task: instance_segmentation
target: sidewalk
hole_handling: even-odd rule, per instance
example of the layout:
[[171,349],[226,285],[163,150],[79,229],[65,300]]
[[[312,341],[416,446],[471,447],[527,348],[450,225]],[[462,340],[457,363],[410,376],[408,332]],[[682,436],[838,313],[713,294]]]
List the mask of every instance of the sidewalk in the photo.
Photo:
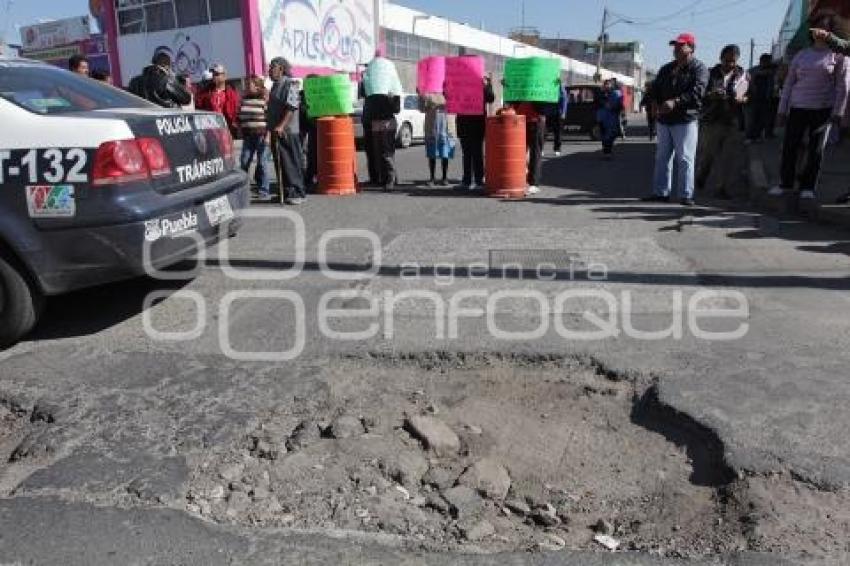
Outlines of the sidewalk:
[[[836,199],[850,191],[850,142],[846,141],[837,147],[831,147],[827,149],[820,185],[818,189],[818,205],[811,211],[806,215],[819,222],[850,227],[850,205],[836,205]],[[791,214],[800,212],[794,197],[779,199],[768,197],[766,193],[769,188],[779,183],[779,174],[782,139],[780,135],[774,139],[748,146],[749,162],[748,174],[750,187],[750,200],[758,205],[778,214]]]

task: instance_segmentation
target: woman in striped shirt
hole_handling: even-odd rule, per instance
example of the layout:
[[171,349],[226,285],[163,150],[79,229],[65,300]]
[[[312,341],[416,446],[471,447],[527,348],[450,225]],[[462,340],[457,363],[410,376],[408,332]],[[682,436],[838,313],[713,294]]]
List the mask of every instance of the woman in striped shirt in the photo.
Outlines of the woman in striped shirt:
[[245,94],[239,112],[238,120],[242,135],[243,143],[240,163],[243,170],[248,171],[256,154],[257,160],[255,175],[255,181],[258,187],[258,201],[267,202],[271,200],[270,187],[270,181],[266,167],[269,160],[268,135],[265,116],[268,94],[262,77],[254,75],[248,79]]

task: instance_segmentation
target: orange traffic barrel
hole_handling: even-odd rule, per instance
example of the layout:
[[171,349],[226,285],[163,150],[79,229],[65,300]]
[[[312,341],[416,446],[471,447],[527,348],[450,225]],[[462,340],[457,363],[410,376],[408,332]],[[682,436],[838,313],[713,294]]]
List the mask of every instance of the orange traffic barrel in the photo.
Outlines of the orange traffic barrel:
[[526,117],[510,112],[505,112],[498,115],[487,118],[485,145],[485,169],[486,181],[485,194],[490,197],[510,199],[524,199],[527,187]]
[[317,121],[318,153],[318,176],[317,193],[327,195],[353,195],[357,193],[356,172],[356,153],[353,122],[351,117],[347,116],[320,117]]

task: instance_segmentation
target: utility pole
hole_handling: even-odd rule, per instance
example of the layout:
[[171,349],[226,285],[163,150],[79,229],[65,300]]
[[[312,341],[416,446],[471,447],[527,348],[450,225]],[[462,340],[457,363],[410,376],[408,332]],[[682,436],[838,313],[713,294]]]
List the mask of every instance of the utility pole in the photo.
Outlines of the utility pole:
[[601,82],[601,68],[603,59],[606,30],[608,26],[608,12],[607,5],[604,9],[601,30],[598,43],[598,53],[595,77],[596,82]]
[[750,48],[750,67],[751,69],[754,65],[755,45],[755,39],[753,38],[751,39]]

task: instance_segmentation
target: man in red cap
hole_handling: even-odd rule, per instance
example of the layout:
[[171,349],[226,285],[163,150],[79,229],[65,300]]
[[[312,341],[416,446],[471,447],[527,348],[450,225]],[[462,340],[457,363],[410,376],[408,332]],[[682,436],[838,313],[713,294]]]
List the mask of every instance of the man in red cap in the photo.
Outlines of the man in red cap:
[[658,137],[652,195],[643,199],[650,202],[669,202],[672,189],[672,173],[674,155],[678,166],[678,195],[683,205],[694,206],[695,169],[699,132],[699,119],[709,75],[706,66],[695,57],[696,39],[691,33],[682,33],[669,44],[674,47],[674,60],[661,68],[653,84],[651,95],[658,108]]

